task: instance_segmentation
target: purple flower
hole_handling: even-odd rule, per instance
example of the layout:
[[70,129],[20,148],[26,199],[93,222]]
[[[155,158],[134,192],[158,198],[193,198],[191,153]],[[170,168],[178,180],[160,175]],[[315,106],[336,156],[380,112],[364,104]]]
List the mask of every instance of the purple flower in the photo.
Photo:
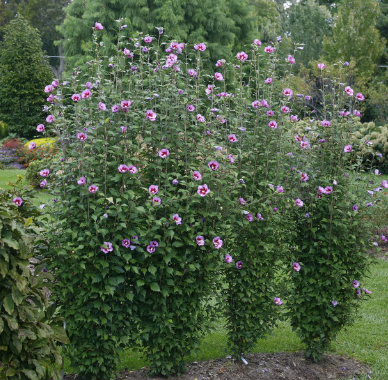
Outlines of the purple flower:
[[102,252],[106,254],[113,251],[113,247],[112,243],[108,242],[104,242],[102,246],[100,247]]
[[338,302],[337,301],[333,301],[331,302],[334,307],[337,306]]
[[40,171],[40,175],[43,177],[47,177],[50,173],[49,169],[44,169]]
[[264,220],[264,219],[260,213],[257,213],[256,216],[259,220]]
[[157,194],[159,190],[159,187],[156,185],[150,185],[148,190],[150,194]]
[[252,215],[248,213],[245,217],[245,219],[249,221],[250,222],[254,221],[253,220],[253,216]]
[[299,207],[303,207],[304,204],[302,200],[298,198],[295,200],[295,204]]
[[242,269],[242,268],[244,264],[242,261],[237,261],[236,264],[236,268],[238,269]]
[[172,216],[172,220],[174,220],[176,224],[177,225],[178,225],[182,224],[182,220],[180,216],[178,215],[180,214],[175,214]]
[[246,201],[242,198],[239,198],[238,201],[240,205],[245,205]]
[[152,203],[158,205],[162,204],[161,203],[161,198],[157,197],[153,197],[152,199]]
[[148,244],[151,246],[157,248],[159,245],[158,241],[152,241]]
[[146,249],[147,249],[147,251],[151,254],[155,252],[156,248],[154,246],[150,245],[148,245]]
[[207,195],[210,191],[210,190],[207,185],[208,184],[206,184],[198,186],[197,193],[201,196],[203,197]]
[[205,244],[205,240],[203,236],[200,235],[196,237],[196,242],[198,246],[203,246]]
[[357,280],[355,280],[352,282],[352,285],[354,288],[358,288],[360,284],[359,283]]
[[122,246],[126,248],[129,248],[131,244],[130,240],[129,239],[126,239],[122,240]]
[[89,190],[90,193],[96,193],[98,190],[98,186],[94,185],[90,185],[88,190]]
[[86,178],[82,176],[83,177],[81,177],[77,180],[77,184],[80,185],[84,185],[86,182]]
[[282,302],[280,298],[279,297],[275,297],[273,300],[273,302],[277,305],[282,305]]
[[357,206],[356,204],[352,206],[352,210],[354,211],[358,211],[358,204]]
[[14,197],[16,198],[13,198],[13,203],[19,207],[21,206],[23,202],[22,198],[18,197]]
[[193,175],[194,180],[199,181],[202,179],[202,176],[200,172],[199,171],[195,171],[194,170]]
[[169,156],[170,153],[168,149],[161,149],[158,154],[159,156],[160,157],[164,159],[165,158],[168,156]]
[[212,160],[208,163],[208,167],[212,170],[214,171],[218,169],[219,167],[219,165],[217,161]]
[[180,182],[176,179],[174,179],[173,181],[172,179],[172,184],[175,185],[176,185]]
[[226,254],[224,259],[226,263],[231,263],[233,260],[232,256],[228,254]]
[[294,262],[292,266],[293,266],[293,270],[299,272],[301,268],[300,264],[298,262]]
[[223,242],[220,237],[216,237],[213,239],[213,243],[216,249],[220,249],[223,245]]

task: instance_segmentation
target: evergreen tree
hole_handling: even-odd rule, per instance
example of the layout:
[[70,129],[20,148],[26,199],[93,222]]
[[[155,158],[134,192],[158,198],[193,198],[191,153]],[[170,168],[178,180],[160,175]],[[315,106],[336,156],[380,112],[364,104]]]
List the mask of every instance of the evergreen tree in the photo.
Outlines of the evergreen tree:
[[380,12],[377,0],[341,0],[333,29],[333,36],[324,38],[323,55],[328,62],[349,61],[354,60],[359,73],[366,80],[371,78],[384,51],[385,47],[385,40],[380,37],[380,33],[376,27],[377,18]]
[[44,91],[44,87],[51,83],[53,75],[47,60],[43,58],[42,42],[38,31],[29,25],[29,24],[23,17],[19,16],[12,20],[5,29],[4,40],[0,46],[0,119],[9,125],[9,131],[19,134],[22,137],[32,137],[35,132],[36,125],[40,123],[44,116],[43,111],[46,95]]
[[[43,50],[50,56],[60,56],[61,52],[55,44],[55,41],[60,39],[60,34],[55,28],[63,22],[64,14],[63,8],[70,3],[70,0],[0,0],[0,41],[2,41],[4,36],[4,29],[9,22],[18,14],[22,15],[31,25],[39,30],[43,44]],[[50,63],[53,68],[57,68],[62,62],[57,58],[50,58]]]
[[250,42],[253,22],[247,0],[117,0],[113,2],[109,0],[74,0],[65,8],[66,16],[64,22],[59,29],[63,37],[63,45],[70,69],[74,66],[88,59],[87,53],[91,45],[91,29],[97,21],[105,25],[104,42],[113,52],[117,39],[118,24],[114,21],[120,18],[124,18],[129,30],[155,35],[156,31],[155,27],[163,27],[166,34],[177,41],[190,43],[207,42],[208,50],[205,55],[210,55],[212,61],[222,58],[230,59],[232,51],[236,51],[243,43]]

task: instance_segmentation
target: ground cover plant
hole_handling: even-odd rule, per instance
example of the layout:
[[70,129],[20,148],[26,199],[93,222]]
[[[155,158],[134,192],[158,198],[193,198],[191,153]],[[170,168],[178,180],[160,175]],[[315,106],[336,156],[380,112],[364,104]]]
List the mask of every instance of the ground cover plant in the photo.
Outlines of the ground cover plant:
[[[104,56],[104,26],[97,22],[93,27],[94,57],[84,71],[75,70],[71,81],[49,87],[49,105],[46,123],[37,126],[37,132],[56,134],[61,151],[55,167],[41,169],[40,174],[46,186],[54,192],[57,202],[46,208],[50,216],[48,235],[52,249],[47,255],[47,266],[56,278],[55,297],[66,320],[71,343],[65,351],[75,371],[85,378],[113,378],[123,348],[130,346],[142,348],[150,364],[151,374],[167,375],[184,372],[184,357],[198,347],[201,337],[220,311],[225,315],[229,353],[241,360],[276,324],[280,317],[289,316],[293,327],[306,345],[308,357],[318,361],[342,328],[351,322],[359,303],[369,292],[362,283],[368,267],[368,258],[360,248],[368,247],[369,235],[364,220],[375,203],[366,198],[388,186],[385,180],[376,191],[363,187],[357,200],[353,194],[353,177],[348,175],[359,162],[349,141],[349,130],[353,122],[346,110],[356,108],[364,96],[338,82],[327,82],[336,105],[328,111],[325,106],[324,63],[318,64],[323,94],[322,113],[312,114],[306,103],[310,95],[294,94],[287,82],[296,57],[278,55],[279,42],[265,46],[257,39],[230,62],[221,59],[216,62],[214,74],[204,71],[202,53],[208,48],[204,42],[189,46],[159,35],[155,37],[127,33],[125,25],[118,23],[117,57]],[[293,106],[303,111],[293,115]],[[301,123],[298,118],[309,117]]]

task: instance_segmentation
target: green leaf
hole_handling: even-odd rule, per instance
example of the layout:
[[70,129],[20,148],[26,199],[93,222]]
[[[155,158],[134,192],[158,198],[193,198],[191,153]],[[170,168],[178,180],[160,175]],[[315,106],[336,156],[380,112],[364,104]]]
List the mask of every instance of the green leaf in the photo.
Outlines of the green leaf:
[[51,327],[54,333],[54,339],[64,344],[69,344],[70,342],[64,329],[63,328],[63,327],[53,325]]
[[39,379],[36,372],[32,370],[28,369],[22,369],[21,372],[23,372],[29,379],[34,380],[39,380]]
[[18,241],[6,238],[4,238],[3,237],[2,242],[6,243],[9,247],[14,248],[16,250],[20,249],[19,248],[19,244]]
[[155,282],[151,283],[150,286],[151,290],[158,292],[160,292],[160,288],[158,284]]
[[4,298],[3,302],[3,306],[6,312],[10,315],[12,315],[14,310],[14,302],[11,294],[9,294]]

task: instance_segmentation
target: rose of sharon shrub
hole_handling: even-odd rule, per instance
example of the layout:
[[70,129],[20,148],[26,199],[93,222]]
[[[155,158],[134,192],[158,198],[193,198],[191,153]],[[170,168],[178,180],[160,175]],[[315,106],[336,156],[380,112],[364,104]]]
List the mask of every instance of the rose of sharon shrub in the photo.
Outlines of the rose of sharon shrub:
[[[303,183],[316,172],[306,164],[314,162],[338,170],[351,163],[352,148],[345,154],[343,146],[351,146],[344,136],[332,135],[335,143],[321,161],[310,157],[324,141],[314,130],[307,138],[303,133],[293,136],[290,132],[298,116],[292,113],[293,89],[278,84],[269,90],[264,78],[277,78],[272,62],[279,59],[277,46],[262,47],[253,43],[251,53],[240,52],[233,62],[218,61],[215,76],[202,76],[201,49],[186,52],[189,47],[175,41],[156,57],[157,44],[144,46],[143,39],[119,37],[119,55],[105,60],[99,41],[102,28],[95,28],[94,35],[97,56],[84,72],[76,71],[69,88],[65,83],[53,90],[48,120],[50,131],[59,135],[62,159],[52,171],[40,171],[51,180],[58,200],[53,207],[52,246],[47,265],[55,272],[57,301],[66,306],[63,310],[72,344],[68,350],[73,368],[83,377],[94,379],[113,377],[120,349],[129,344],[140,344],[149,360],[152,374],[170,375],[184,371],[183,358],[198,345],[199,338],[220,305],[219,296],[223,293],[230,351],[236,358],[251,350],[256,340],[274,326],[277,317],[287,306],[285,286],[280,282],[282,269],[292,260],[301,266],[298,274],[304,274],[303,257],[293,257],[289,245],[301,247],[300,236],[289,242],[299,221],[295,214],[312,206]],[[301,329],[297,312],[306,314],[306,309],[291,308],[290,314],[296,329]],[[315,123],[328,134],[335,121],[325,118],[326,123]],[[360,276],[366,265],[358,272],[344,260],[341,268]],[[320,185],[327,196],[336,192],[326,180]],[[237,81],[226,88],[226,69]],[[296,163],[304,174],[295,187]],[[303,281],[315,280],[314,264]],[[332,227],[329,241],[340,240]],[[323,229],[325,217],[323,213],[316,223]],[[71,102],[71,111],[62,109],[62,104]],[[354,228],[345,222],[341,233]],[[317,337],[309,335],[304,339],[310,344]],[[311,238],[307,247],[319,244]],[[263,71],[262,78],[258,73],[259,61]],[[265,85],[266,100],[260,87]],[[340,155],[345,161],[331,159]]]

